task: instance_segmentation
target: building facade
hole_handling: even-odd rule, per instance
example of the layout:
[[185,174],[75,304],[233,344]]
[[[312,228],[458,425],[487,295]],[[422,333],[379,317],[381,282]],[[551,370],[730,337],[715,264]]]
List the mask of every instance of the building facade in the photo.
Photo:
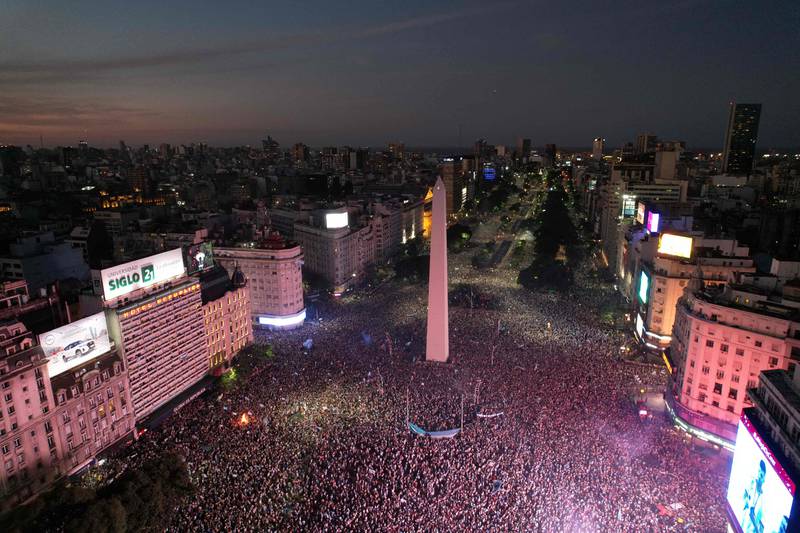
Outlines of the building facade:
[[761,104],[739,104],[731,102],[729,112],[729,118],[725,138],[723,153],[722,172],[726,174],[739,175],[749,175],[753,170],[761,110]]
[[173,398],[202,379],[208,371],[207,349],[204,328],[200,282],[194,279],[183,277],[165,287],[141,294],[126,303],[111,308],[107,314],[109,333],[125,360],[131,385],[131,399],[137,422],[142,420]]
[[22,323],[13,321],[0,324],[0,456],[3,462],[0,472],[0,491],[4,496],[0,501],[0,507],[7,508],[25,500],[46,487],[64,473],[62,465],[63,453],[56,430],[58,425],[47,370],[47,360],[39,347],[34,345],[33,336]]
[[752,286],[728,284],[723,291],[700,289],[695,282],[687,290],[687,295],[679,301],[668,358],[674,370],[667,396],[674,400],[673,411],[684,422],[723,440],[729,445],[735,441],[736,426],[743,409],[751,406],[745,390],[756,386],[760,372],[772,369],[787,369],[791,361],[792,336],[799,327],[797,309],[768,298],[766,292]]
[[[265,235],[251,246],[223,247],[215,247],[215,257],[218,263],[232,273],[238,268],[246,277],[250,304],[250,315],[253,324],[257,326],[286,328],[300,326],[305,319],[302,270],[304,259],[304,251],[300,245],[284,239],[276,232],[267,230]],[[301,230],[300,234],[305,235]]]
[[794,342],[790,353],[792,370],[788,371],[776,369],[762,372],[759,377],[759,383],[757,388],[748,389],[747,394],[753,405],[752,412],[768,430],[771,439],[796,468],[800,471],[800,368],[797,364],[800,360],[800,330],[796,330],[792,336]]
[[218,267],[200,276],[204,328],[206,341],[209,374],[219,375],[229,368],[234,357],[241,349],[253,341],[253,322],[251,316],[251,304],[246,276],[236,267],[230,277],[223,267]]

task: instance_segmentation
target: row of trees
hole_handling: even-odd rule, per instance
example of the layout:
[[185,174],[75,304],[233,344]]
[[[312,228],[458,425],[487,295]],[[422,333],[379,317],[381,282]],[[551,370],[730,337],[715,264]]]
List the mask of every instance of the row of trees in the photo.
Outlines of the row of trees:
[[92,489],[77,485],[63,484],[40,496],[30,503],[14,510],[0,519],[0,531],[19,533],[31,531],[61,531],[81,533],[125,532],[129,531],[162,530],[169,521],[171,511],[181,499],[192,493],[193,488],[185,462],[176,454],[168,453],[134,469],[128,470],[112,482],[98,489]]
[[573,283],[573,265],[580,261],[582,254],[582,246],[570,212],[571,200],[564,189],[558,173],[551,171],[547,176],[548,191],[541,207],[532,221],[526,221],[525,227],[530,228],[534,235],[534,258],[531,265],[520,272],[519,280],[522,285],[531,288],[552,287],[559,290],[567,290]]

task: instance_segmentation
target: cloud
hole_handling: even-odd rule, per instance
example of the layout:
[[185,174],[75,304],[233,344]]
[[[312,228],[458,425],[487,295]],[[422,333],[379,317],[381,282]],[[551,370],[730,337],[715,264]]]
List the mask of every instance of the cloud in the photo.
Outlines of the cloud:
[[437,25],[459,19],[476,16],[517,4],[512,2],[417,17],[353,30],[341,29],[333,31],[305,33],[273,37],[250,42],[230,43],[213,47],[179,50],[163,53],[129,57],[35,62],[10,62],[0,63],[0,85],[21,85],[66,82],[79,82],[117,72],[201,64],[252,54],[308,47],[388,35]]
[[115,127],[124,126],[135,126],[160,115],[157,111],[132,107],[106,104],[99,102],[82,104],[56,98],[35,98],[8,96],[0,100],[0,131],[11,132],[49,131],[72,130],[92,128],[102,128],[113,123]]

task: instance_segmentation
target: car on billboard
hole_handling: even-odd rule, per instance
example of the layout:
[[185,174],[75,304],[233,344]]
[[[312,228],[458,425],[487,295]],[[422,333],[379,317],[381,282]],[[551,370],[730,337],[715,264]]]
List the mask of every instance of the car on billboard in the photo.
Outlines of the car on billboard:
[[111,350],[111,346],[105,314],[101,312],[73,322],[40,335],[40,344],[48,363],[48,370],[50,377],[55,376],[89,361]]
[[64,362],[68,362],[72,360],[80,357],[90,352],[95,349],[95,342],[92,340],[79,340],[81,341],[76,341],[69,344],[60,350],[54,353],[54,357],[63,359]]

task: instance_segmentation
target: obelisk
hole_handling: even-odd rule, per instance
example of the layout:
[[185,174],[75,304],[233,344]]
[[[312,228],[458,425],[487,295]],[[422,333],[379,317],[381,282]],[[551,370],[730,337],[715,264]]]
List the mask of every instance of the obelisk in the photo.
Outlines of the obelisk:
[[447,211],[445,186],[440,176],[434,187],[432,203],[430,255],[426,355],[426,361],[446,362],[449,357],[448,281],[446,229],[447,231],[446,219]]

